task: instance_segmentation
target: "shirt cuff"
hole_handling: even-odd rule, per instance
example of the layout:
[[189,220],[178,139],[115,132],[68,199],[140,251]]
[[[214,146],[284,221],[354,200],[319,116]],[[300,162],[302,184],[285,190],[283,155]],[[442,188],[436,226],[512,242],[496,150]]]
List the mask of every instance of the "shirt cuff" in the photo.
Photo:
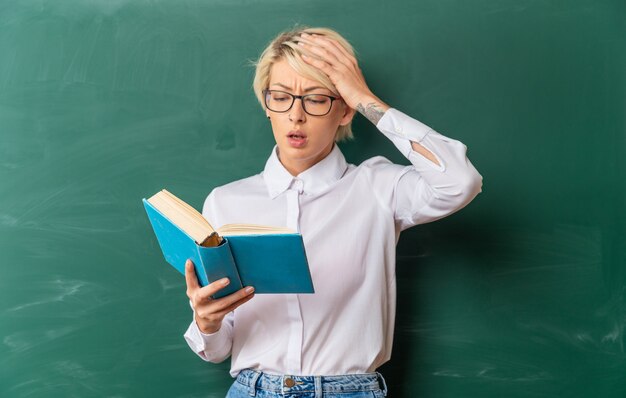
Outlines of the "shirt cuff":
[[229,343],[228,336],[225,325],[223,323],[221,328],[216,332],[209,334],[201,332],[194,318],[184,336],[185,339],[194,352],[201,354],[209,360],[211,359],[211,353],[216,353],[220,351]]
[[389,108],[380,119],[376,126],[384,134],[390,139],[395,142],[399,138],[404,139],[406,142],[407,151],[402,153],[406,156],[410,153],[411,147],[409,140],[419,143],[433,130],[430,127],[413,118],[394,108]]
[[195,320],[195,312],[190,299],[189,304],[193,312],[192,322],[185,333],[184,337],[191,349],[198,354],[208,360],[229,343],[229,335],[227,329],[228,326],[224,320],[219,330],[213,333],[207,334],[201,331]]
[[[394,108],[389,108],[381,118],[376,126],[387,138],[391,140],[401,153],[418,169],[436,170],[441,172],[445,171],[445,164],[433,146],[432,139],[441,136],[430,127]],[[421,145],[433,154],[440,164],[436,164],[422,155],[414,151],[411,142],[415,142]],[[422,141],[428,141],[428,143],[422,143]]]

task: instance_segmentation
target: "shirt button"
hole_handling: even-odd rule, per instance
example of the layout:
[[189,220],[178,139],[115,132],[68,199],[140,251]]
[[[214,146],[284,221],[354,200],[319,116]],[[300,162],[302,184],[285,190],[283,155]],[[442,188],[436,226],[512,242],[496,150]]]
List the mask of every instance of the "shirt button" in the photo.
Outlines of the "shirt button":
[[285,386],[290,387],[290,388],[294,386],[295,385],[295,381],[291,378],[287,377],[284,381]]
[[300,193],[302,193],[303,189],[303,181],[299,179],[294,179],[293,184],[293,188],[299,192]]

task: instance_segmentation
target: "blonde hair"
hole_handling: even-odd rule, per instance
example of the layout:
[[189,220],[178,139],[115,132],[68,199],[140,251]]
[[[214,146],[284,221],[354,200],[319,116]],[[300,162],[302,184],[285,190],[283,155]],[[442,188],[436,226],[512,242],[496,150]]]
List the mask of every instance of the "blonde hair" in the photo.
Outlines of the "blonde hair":
[[[329,37],[338,41],[351,55],[355,56],[355,51],[346,39],[332,29],[320,27],[316,28],[301,26],[280,33],[272,40],[262,53],[257,61],[252,61],[252,65],[256,68],[253,83],[253,90],[261,106],[265,109],[265,104],[262,91],[269,87],[270,75],[273,64],[284,59],[299,74],[311,80],[318,82],[332,92],[337,93],[337,89],[325,73],[302,60],[301,54],[306,52],[298,43],[301,33],[315,34]],[[335,137],[335,141],[354,138],[351,127],[351,120],[347,125],[338,127]]]

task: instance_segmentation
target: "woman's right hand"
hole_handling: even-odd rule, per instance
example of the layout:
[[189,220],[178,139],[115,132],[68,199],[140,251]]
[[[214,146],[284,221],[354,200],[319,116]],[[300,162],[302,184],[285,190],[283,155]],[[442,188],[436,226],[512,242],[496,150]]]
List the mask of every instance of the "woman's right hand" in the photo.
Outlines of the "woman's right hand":
[[193,263],[189,258],[185,265],[185,276],[187,288],[186,293],[191,301],[195,314],[195,320],[201,332],[208,334],[217,332],[220,329],[224,316],[255,296],[253,287],[245,287],[236,292],[218,299],[213,299],[210,297],[228,285],[229,281],[228,278],[223,278],[203,287],[199,286]]

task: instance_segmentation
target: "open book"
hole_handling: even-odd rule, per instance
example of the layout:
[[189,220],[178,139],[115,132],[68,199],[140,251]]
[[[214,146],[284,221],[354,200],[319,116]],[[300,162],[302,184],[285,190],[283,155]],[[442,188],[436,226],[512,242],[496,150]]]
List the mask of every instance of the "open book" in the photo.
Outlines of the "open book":
[[245,286],[255,286],[255,293],[313,293],[314,291],[301,234],[287,228],[248,224],[228,224],[216,229],[194,208],[164,189],[147,199],[142,200],[146,211],[166,261],[184,275],[184,266],[187,259],[191,259],[194,263],[200,285],[205,286],[214,281],[228,276],[230,284],[215,294],[213,298],[219,298],[234,292]]

